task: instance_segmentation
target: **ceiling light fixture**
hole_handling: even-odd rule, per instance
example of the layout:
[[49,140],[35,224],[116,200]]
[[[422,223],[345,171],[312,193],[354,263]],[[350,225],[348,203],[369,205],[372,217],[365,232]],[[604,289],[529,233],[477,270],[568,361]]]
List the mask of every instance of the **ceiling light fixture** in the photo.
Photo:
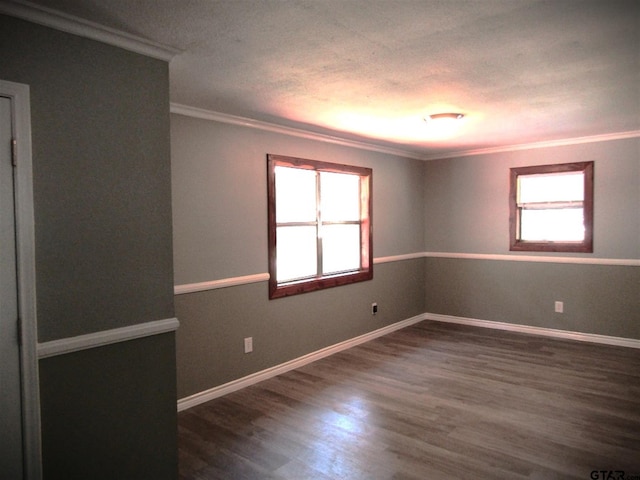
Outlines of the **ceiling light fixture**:
[[459,120],[463,118],[464,118],[464,114],[460,113],[439,113],[437,114],[432,114],[425,118],[425,121],[428,122],[434,120]]
[[463,122],[461,120],[466,116],[461,113],[448,112],[429,115],[424,118],[427,128],[426,135],[433,140],[441,140],[446,139],[458,134]]

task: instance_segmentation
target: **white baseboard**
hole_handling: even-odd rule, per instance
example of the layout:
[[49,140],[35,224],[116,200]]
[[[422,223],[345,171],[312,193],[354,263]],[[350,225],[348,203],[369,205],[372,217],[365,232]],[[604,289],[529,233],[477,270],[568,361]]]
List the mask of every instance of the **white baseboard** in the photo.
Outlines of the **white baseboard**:
[[178,411],[182,411],[195,406],[244,388],[281,374],[290,371],[331,355],[393,332],[424,320],[423,314],[410,318],[359,336],[324,348],[281,364],[275,366],[212,388],[178,400]]
[[640,349],[640,340],[627,338],[577,332],[524,325],[462,317],[430,313],[425,313],[422,319],[451,323],[461,324],[486,328],[516,332],[547,337],[602,344]]
[[192,395],[178,400],[178,411],[182,411],[273,377],[300,367],[339,352],[425,320],[453,323],[492,329],[502,330],[541,336],[640,349],[640,340],[602,335],[561,330],[477,319],[432,313],[424,313],[365,334],[316,351],[295,359]]

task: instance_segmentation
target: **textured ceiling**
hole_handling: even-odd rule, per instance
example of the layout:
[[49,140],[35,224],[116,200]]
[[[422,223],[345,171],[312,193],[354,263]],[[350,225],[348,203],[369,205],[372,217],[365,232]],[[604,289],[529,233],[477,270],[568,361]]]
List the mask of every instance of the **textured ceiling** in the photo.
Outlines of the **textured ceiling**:
[[[170,64],[172,102],[238,116],[431,155],[477,149],[640,130],[640,2],[636,0],[470,0],[36,0],[38,4],[179,49]],[[426,114],[452,110],[467,114],[455,135],[445,139],[431,131],[422,119]]]

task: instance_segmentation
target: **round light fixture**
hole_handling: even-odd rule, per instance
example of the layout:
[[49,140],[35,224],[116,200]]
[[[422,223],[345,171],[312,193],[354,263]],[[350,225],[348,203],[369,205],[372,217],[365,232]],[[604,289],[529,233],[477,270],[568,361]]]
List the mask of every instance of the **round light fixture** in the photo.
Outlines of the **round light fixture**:
[[464,118],[464,114],[460,113],[452,113],[447,112],[449,113],[443,113],[433,114],[426,117],[425,120],[426,122],[438,120],[459,120],[463,118]]
[[426,116],[424,119],[427,129],[426,135],[430,138],[436,140],[449,138],[459,133],[459,130],[462,124],[461,120],[466,116],[464,114],[455,112],[448,112],[444,113],[438,113]]

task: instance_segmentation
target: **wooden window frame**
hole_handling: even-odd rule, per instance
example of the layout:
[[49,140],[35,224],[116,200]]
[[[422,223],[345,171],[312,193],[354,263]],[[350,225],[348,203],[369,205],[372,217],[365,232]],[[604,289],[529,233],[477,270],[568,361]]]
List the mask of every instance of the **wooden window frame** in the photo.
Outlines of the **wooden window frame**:
[[[594,192],[593,188],[594,180],[594,161],[559,164],[510,168],[510,192],[509,201],[510,213],[509,217],[510,239],[510,251],[568,252],[593,253],[593,230]],[[584,172],[584,199],[582,205],[584,216],[585,233],[583,241],[526,241],[520,240],[520,217],[521,209],[517,205],[518,193],[518,177],[524,175],[565,173],[568,172]]]
[[[373,224],[372,169],[279,155],[267,154],[268,228],[269,292],[269,299],[279,298],[373,279]],[[319,172],[328,172],[359,175],[360,179],[360,256],[360,269],[351,271],[324,275],[320,274],[300,280],[278,283],[277,278],[277,248],[276,197],[275,169],[277,166],[313,170]]]

